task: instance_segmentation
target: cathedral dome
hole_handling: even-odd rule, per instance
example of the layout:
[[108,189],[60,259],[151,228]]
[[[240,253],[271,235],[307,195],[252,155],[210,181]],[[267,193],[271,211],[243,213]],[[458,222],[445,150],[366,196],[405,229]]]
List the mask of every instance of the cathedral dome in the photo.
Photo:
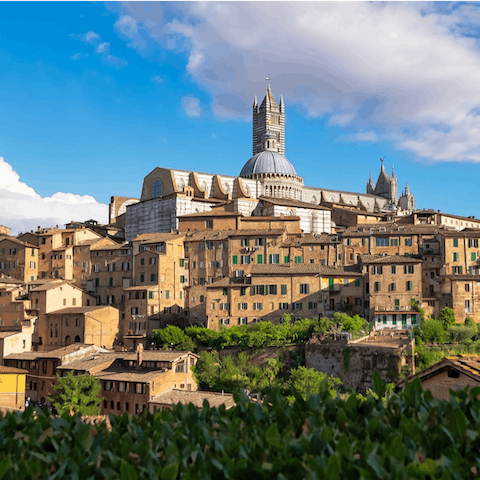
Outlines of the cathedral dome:
[[295,169],[286,157],[274,151],[263,151],[256,154],[246,162],[240,173],[240,177],[245,177],[254,174],[273,173],[298,176]]

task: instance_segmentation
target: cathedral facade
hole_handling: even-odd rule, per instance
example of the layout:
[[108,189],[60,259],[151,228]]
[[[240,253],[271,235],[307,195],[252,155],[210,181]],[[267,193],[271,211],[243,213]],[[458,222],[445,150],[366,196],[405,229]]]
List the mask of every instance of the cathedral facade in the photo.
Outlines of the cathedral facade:
[[126,238],[127,242],[143,233],[176,231],[178,227],[178,217],[189,214],[202,213],[217,209],[241,214],[245,216],[299,216],[300,228],[306,233],[331,233],[333,224],[329,205],[338,204],[368,212],[397,212],[414,207],[414,199],[407,186],[401,198],[397,200],[397,181],[393,171],[390,179],[386,173],[382,162],[380,175],[375,187],[370,176],[365,194],[304,186],[304,178],[298,175],[293,165],[285,156],[285,105],[282,97],[277,105],[269,85],[263,102],[258,106],[256,96],[253,105],[252,156],[244,165],[238,177],[157,167],[144,178],[140,202],[127,205],[125,220]]

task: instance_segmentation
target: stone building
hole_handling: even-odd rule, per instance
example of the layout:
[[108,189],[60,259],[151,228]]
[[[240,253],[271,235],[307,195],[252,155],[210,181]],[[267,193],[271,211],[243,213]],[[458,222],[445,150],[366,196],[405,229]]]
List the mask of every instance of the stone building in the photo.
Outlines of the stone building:
[[[307,187],[293,165],[285,156],[285,105],[282,98],[278,106],[268,85],[266,96],[259,108],[255,98],[253,109],[252,156],[244,165],[238,177],[157,167],[145,177],[139,203],[132,199],[123,199],[126,206],[125,221],[127,242],[142,233],[176,231],[179,227],[179,216],[208,212],[217,207],[223,206],[231,212],[249,216],[278,216],[283,215],[300,217],[300,227],[304,233],[330,233],[332,229],[331,209],[322,205],[326,203],[347,205],[367,212],[395,211],[400,210],[397,197],[397,181],[394,174],[388,179],[382,165],[381,173],[376,186],[370,181],[366,194],[311,187]],[[120,202],[112,198],[111,211],[115,210]]]
[[422,275],[421,268],[422,260],[417,258],[395,255],[364,255],[359,259],[365,282],[365,312],[368,320],[375,320],[377,329],[388,327],[407,328],[420,323],[420,315],[412,306],[412,300],[419,305],[422,299]]
[[25,397],[26,375],[28,373],[26,370],[13,367],[0,365],[0,408],[9,408],[17,410],[24,410],[25,406]]
[[25,282],[36,280],[38,278],[39,256],[39,250],[37,246],[13,237],[0,237],[0,273],[4,274]]
[[103,348],[111,348],[120,342],[119,335],[120,320],[119,310],[111,306],[105,306],[99,305],[97,306],[72,307],[54,311],[46,314],[46,323],[45,328],[46,334],[44,344],[44,350],[48,351],[56,349],[76,343],[97,345]]

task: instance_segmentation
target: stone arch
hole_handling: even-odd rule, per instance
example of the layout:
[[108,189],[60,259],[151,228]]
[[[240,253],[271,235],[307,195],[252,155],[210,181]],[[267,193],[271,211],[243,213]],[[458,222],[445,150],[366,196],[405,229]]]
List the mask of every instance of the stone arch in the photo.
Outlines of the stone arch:
[[79,335],[76,335],[75,338],[75,343],[80,343],[81,340]]
[[68,334],[65,338],[65,345],[69,345],[71,342],[71,338]]

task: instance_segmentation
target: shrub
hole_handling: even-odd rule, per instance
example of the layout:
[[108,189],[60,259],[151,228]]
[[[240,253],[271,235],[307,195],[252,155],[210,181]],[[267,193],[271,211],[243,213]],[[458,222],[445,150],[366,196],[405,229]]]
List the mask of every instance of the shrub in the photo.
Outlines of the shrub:
[[439,317],[439,321],[441,321],[446,329],[450,326],[453,326],[456,322],[454,311],[454,310],[448,307],[445,307],[440,313]]

